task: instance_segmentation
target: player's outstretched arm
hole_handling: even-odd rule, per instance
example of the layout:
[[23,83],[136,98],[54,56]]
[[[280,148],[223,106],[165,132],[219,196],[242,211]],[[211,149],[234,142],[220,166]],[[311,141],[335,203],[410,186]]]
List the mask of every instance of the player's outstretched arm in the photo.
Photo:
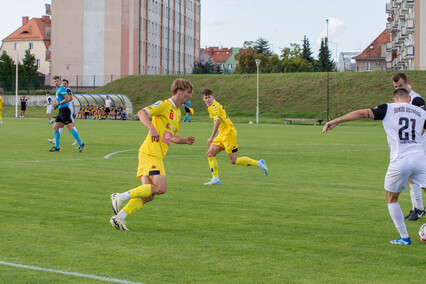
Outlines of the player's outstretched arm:
[[323,128],[322,133],[327,132],[335,127],[339,124],[345,122],[357,120],[364,118],[373,118],[374,120],[374,115],[371,109],[362,109],[360,110],[354,111],[337,118],[326,123],[326,124]]
[[185,144],[192,145],[194,143],[195,139],[193,136],[190,136],[186,138],[182,137],[179,135],[174,135],[171,141],[174,143],[179,144]]

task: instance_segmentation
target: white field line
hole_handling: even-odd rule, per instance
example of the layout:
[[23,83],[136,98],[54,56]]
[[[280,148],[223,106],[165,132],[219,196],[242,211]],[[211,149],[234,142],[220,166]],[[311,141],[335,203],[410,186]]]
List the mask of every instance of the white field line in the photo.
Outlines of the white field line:
[[139,150],[137,149],[130,149],[128,150],[124,150],[111,153],[108,154],[104,156],[104,159],[109,159],[109,157],[116,154],[126,152]]
[[93,279],[104,281],[117,283],[134,284],[143,284],[145,283],[138,282],[134,282],[126,280],[117,279],[113,278],[99,276],[88,274],[84,274],[75,272],[71,272],[45,268],[34,266],[19,264],[12,263],[8,262],[0,261],[0,265],[3,265],[17,267],[27,269],[56,273],[61,274],[74,276]]
[[[81,158],[79,159],[69,159],[47,160],[13,160],[15,161],[6,160],[0,161],[0,164],[10,164],[31,163],[49,163],[53,162],[76,161],[80,161],[99,160],[103,158]],[[352,152],[359,152],[378,151],[382,150],[387,152],[389,150],[384,148],[382,149],[372,149],[368,150],[364,149],[344,150],[319,151],[299,151],[285,152],[285,154],[308,154],[329,153]],[[205,154],[185,154],[181,155],[167,155],[167,158],[186,157],[191,156],[196,157],[205,156]],[[138,159],[137,155],[129,157],[129,156],[114,158],[117,159]],[[126,152],[132,150],[124,150],[126,151],[121,151],[109,154],[103,157],[105,159],[109,159],[111,156],[111,154],[116,154],[120,152]],[[260,154],[257,152],[242,152],[241,155],[255,155]]]

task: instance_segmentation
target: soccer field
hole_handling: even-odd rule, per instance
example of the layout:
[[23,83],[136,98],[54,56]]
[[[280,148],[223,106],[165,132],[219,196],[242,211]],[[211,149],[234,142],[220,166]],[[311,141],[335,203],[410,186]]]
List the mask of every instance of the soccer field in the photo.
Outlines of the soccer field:
[[[218,186],[203,186],[211,178],[205,154],[207,150],[206,141],[212,130],[212,123],[181,124],[181,136],[194,135],[196,140],[193,146],[172,144],[165,159],[168,187],[166,195],[159,196],[127,219],[128,231],[117,231],[108,224],[113,213],[110,204],[110,194],[131,189],[141,184],[136,178],[137,152],[147,133],[146,129],[139,121],[77,121],[76,126],[86,146],[80,154],[66,129],[61,138],[61,152],[47,152],[53,146],[46,141],[54,135],[46,119],[9,119],[0,128],[0,199],[1,203],[0,240],[0,283],[148,283],[317,283],[330,282],[347,283],[360,282],[403,283],[424,281],[426,245],[421,243],[416,233],[425,220],[406,222],[408,231],[413,241],[413,246],[396,246],[388,243],[399,236],[388,213],[383,182],[389,159],[389,153],[385,134],[380,124],[351,124],[339,126],[327,134],[322,134],[319,126],[250,125],[237,123],[239,156],[248,156],[254,159],[265,159],[270,172],[266,177],[258,167],[231,166],[225,153],[218,154],[219,172],[222,184]],[[400,195],[400,204],[404,214],[410,210],[410,198],[407,192]]]

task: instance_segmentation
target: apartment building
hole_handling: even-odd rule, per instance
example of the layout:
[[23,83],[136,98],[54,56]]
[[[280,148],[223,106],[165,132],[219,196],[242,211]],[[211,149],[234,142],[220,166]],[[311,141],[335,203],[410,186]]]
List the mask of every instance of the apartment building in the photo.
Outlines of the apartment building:
[[75,0],[71,2],[64,0],[52,0],[52,75],[69,76],[70,84],[77,84],[72,81],[79,77],[79,84],[101,86],[112,78],[116,79],[124,76],[140,74],[191,74],[194,64],[199,61],[200,29],[200,0]]
[[386,11],[389,15],[386,30],[390,35],[390,41],[387,45],[386,52],[387,50],[387,69],[392,70],[426,70],[426,20],[423,15],[426,15],[426,2],[422,0],[390,0],[390,3],[386,4]]
[[2,40],[2,44],[0,50],[0,55],[4,51],[15,60],[18,55],[18,61],[21,63],[25,55],[25,51],[29,50],[31,54],[35,56],[36,60],[37,70],[39,73],[47,75],[50,71],[50,52],[51,40],[50,36],[51,30],[51,20],[49,16],[42,16],[42,18],[34,18],[30,19],[25,15],[22,19],[22,26]]

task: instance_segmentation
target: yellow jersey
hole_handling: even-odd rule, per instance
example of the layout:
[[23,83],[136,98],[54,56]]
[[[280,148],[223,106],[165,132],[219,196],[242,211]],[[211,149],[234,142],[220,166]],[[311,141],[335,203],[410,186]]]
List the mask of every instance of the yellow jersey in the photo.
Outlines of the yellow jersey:
[[231,133],[236,131],[232,123],[232,122],[227,115],[225,110],[221,104],[215,100],[212,104],[212,105],[208,107],[208,111],[211,119],[214,121],[220,119],[220,121],[219,134],[224,135]]
[[167,152],[171,141],[174,135],[178,135],[179,131],[179,124],[181,117],[181,111],[175,106],[174,102],[170,99],[157,102],[143,109],[145,110],[152,119],[152,123],[155,128],[160,135],[159,142],[152,142],[149,132],[145,139],[138,152],[140,152],[163,159]]
[[4,99],[0,96],[0,112],[1,110],[2,104],[4,103]]

